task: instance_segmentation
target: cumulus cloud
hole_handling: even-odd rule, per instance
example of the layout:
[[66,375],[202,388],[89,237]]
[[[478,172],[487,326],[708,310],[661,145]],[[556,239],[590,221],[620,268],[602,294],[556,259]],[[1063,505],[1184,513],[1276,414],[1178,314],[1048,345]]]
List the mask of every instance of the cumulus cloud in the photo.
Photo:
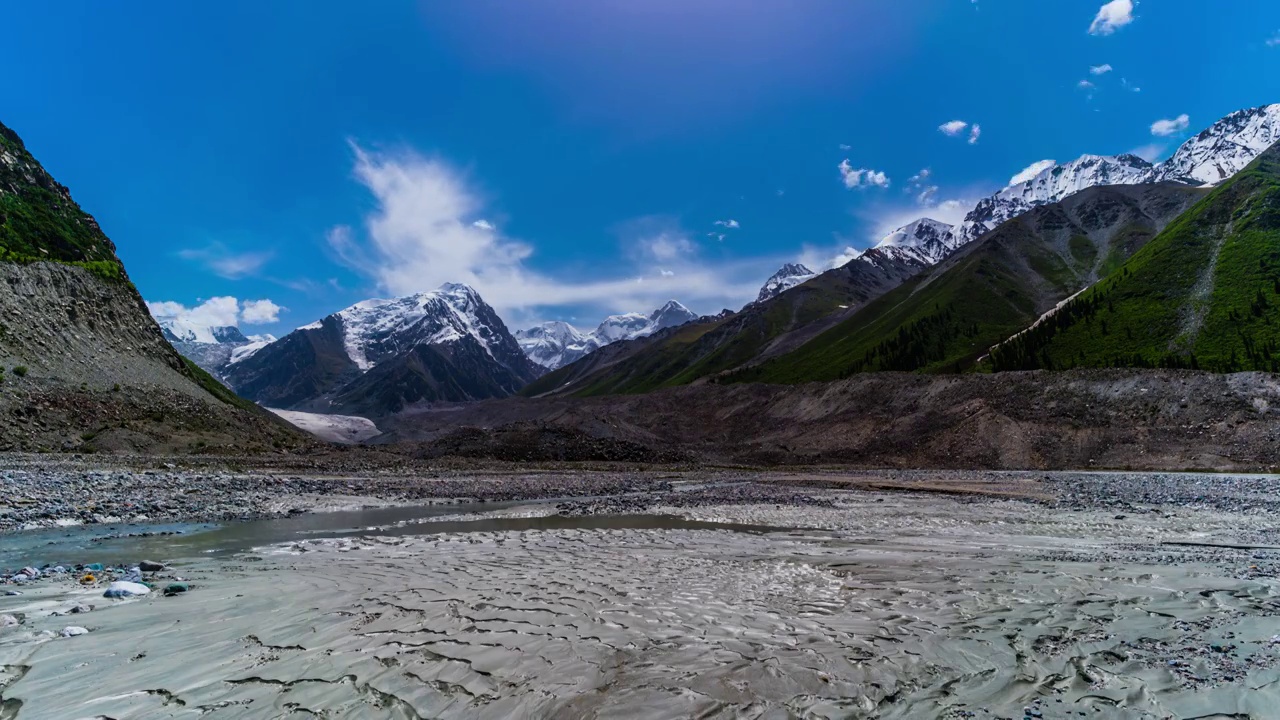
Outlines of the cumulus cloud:
[[496,229],[494,225],[487,220],[483,219],[473,221],[472,226],[479,229],[487,231],[492,231]]
[[1090,69],[1090,74],[1097,76],[1103,75],[1107,73],[1112,72],[1114,68],[1109,64],[1101,64],[1103,65],[1091,66]]
[[838,166],[845,187],[851,189],[875,186],[885,188],[889,187],[890,181],[884,172],[869,169],[853,168],[848,159],[844,159]]
[[1056,165],[1056,161],[1050,159],[1046,159],[1033,163],[1025,168],[1010,179],[1009,184],[1010,186],[1019,184],[1030,180],[1036,176],[1041,172]]
[[148,309],[153,317],[159,321],[176,321],[198,327],[213,327],[269,324],[279,321],[279,314],[286,309],[268,299],[241,301],[231,296],[220,296],[207,299],[194,306],[187,306],[178,302],[170,301],[146,302]]
[[975,123],[971,128],[968,140],[968,144],[973,145],[977,143],[981,135],[981,126]]
[[220,242],[214,242],[202,248],[191,248],[178,251],[178,256],[183,259],[200,263],[216,275],[228,279],[239,279],[257,274],[272,257],[272,253],[263,251],[233,252]]
[[265,324],[278,322],[280,312],[285,309],[269,299],[246,300],[241,303],[241,322],[248,325]]
[[730,219],[726,220],[720,220],[714,221],[713,225],[724,227],[730,229],[736,229],[740,228],[740,223],[734,219]]
[[954,137],[958,136],[964,132],[969,125],[967,122],[960,120],[954,120],[938,126],[938,130],[947,136]]
[[1187,130],[1189,126],[1189,116],[1186,114],[1181,114],[1175,118],[1169,119],[1162,119],[1155,122],[1150,126],[1151,134],[1158,137],[1167,137],[1179,134]]
[[649,309],[674,296],[683,302],[722,306],[754,299],[760,284],[785,258],[780,256],[711,263],[701,261],[699,245],[671,219],[647,218],[620,226],[616,232],[622,253],[617,262],[603,263],[578,279],[557,278],[532,268],[528,262],[536,250],[531,244],[508,236],[490,223],[476,225],[486,209],[466,178],[443,161],[405,149],[378,153],[352,143],[355,179],[371,193],[375,202],[359,226],[334,226],[326,235],[334,259],[369,279],[380,293],[400,296],[433,289],[449,281],[470,284],[511,323],[526,320],[538,308],[577,306],[613,312]]
[[1102,5],[1090,26],[1088,32],[1093,35],[1102,36],[1111,35],[1119,29],[1133,22],[1134,0],[1112,0],[1106,4]]
[[1077,83],[1077,87],[1081,89],[1091,89],[1096,87],[1094,83],[1086,79],[1082,79]]

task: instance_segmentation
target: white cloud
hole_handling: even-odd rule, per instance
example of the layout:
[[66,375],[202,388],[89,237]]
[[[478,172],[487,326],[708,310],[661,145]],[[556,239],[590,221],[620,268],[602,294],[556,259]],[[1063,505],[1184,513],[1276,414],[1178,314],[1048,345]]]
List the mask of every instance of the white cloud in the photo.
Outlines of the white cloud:
[[641,255],[659,261],[670,261],[691,255],[695,249],[693,243],[684,235],[671,232],[662,232],[656,235],[639,240],[639,250]]
[[1280,46],[1280,31],[1277,31],[1274,35],[1265,41],[1265,44],[1269,47],[1273,47]]
[[1135,155],[1149,162],[1155,162],[1162,158],[1167,149],[1167,145],[1160,143],[1151,143],[1153,144],[1144,145],[1129,151],[1129,154]]
[[1025,168],[1010,179],[1009,186],[1020,184],[1033,178],[1041,172],[1056,165],[1056,161],[1050,159],[1046,159],[1034,163]]
[[852,149],[852,145],[842,143],[837,146],[842,151],[848,151]]
[[1102,5],[1090,26],[1088,32],[1093,35],[1104,36],[1112,34],[1121,28],[1133,22],[1133,16],[1134,4],[1133,0],[1112,0],[1106,4]]
[[472,226],[479,229],[487,231],[492,231],[496,229],[494,225],[487,220],[483,219],[478,219],[472,223]]
[[726,220],[720,220],[714,221],[713,225],[724,227],[730,229],[736,229],[740,228],[740,223],[734,219],[730,219]]
[[161,321],[177,321],[182,324],[198,327],[212,327],[268,324],[279,321],[279,313],[286,309],[267,299],[241,301],[231,296],[220,296],[207,299],[194,306],[188,306],[172,301],[146,302],[148,309],[153,317]]
[[285,309],[268,299],[246,300],[242,302],[241,313],[241,321],[245,324],[253,325],[258,324],[266,324],[278,322],[280,312]]
[[1090,74],[1097,76],[1103,75],[1107,73],[1112,72],[1114,68],[1109,64],[1101,64],[1103,65],[1091,66],[1090,69]]
[[923,187],[917,196],[916,201],[922,205],[929,205],[935,200],[940,188],[935,185]]
[[932,176],[932,172],[931,168],[926,167],[908,179],[908,186],[910,187],[914,185],[922,183],[927,180]]
[[370,152],[352,143],[356,179],[372,193],[375,202],[359,227],[335,226],[326,235],[335,259],[371,280],[380,294],[405,295],[436,288],[449,281],[471,285],[512,324],[536,318],[537,308],[570,307],[610,312],[648,310],[675,296],[687,305],[738,306],[756,297],[761,281],[788,259],[780,255],[711,263],[701,261],[699,247],[675,220],[646,218],[617,229],[622,254],[616,261],[599,263],[578,279],[553,277],[528,267],[535,247],[494,230],[475,227],[474,221],[485,209],[463,176],[443,162],[406,149],[389,152]]
[[845,187],[850,189],[874,186],[885,188],[889,187],[890,181],[886,174],[880,171],[868,169],[854,169],[846,158],[838,166]]
[[1081,89],[1091,89],[1096,87],[1094,83],[1086,79],[1083,79],[1078,82],[1077,87]]
[[954,120],[938,126],[938,130],[945,135],[952,137],[958,136],[965,131],[968,126],[967,122],[960,120]]
[[1186,114],[1182,114],[1172,119],[1162,119],[1155,122],[1151,125],[1150,130],[1152,135],[1160,137],[1168,137],[1178,134],[1187,130],[1189,126],[1189,116]]
[[981,135],[981,126],[975,123],[971,127],[968,144],[973,145],[977,143]]
[[264,251],[236,253],[231,251],[222,243],[214,242],[203,248],[184,249],[177,252],[180,258],[200,263],[215,274],[226,279],[238,279],[256,274],[272,257],[273,253]]
[[1142,91],[1141,88],[1135,85],[1131,85],[1126,78],[1121,78],[1121,85],[1126,89],[1132,92],[1139,93]]

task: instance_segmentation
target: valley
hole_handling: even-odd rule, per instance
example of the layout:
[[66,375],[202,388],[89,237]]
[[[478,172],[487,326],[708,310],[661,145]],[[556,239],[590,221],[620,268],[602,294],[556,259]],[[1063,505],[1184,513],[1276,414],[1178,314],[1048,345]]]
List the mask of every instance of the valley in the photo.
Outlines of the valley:
[[1280,50],[1280,5],[1106,0],[1090,19],[1070,3],[965,2],[756,4],[678,3],[409,3],[50,8],[16,4],[0,55],[14,69],[0,129],[0,720],[208,718],[871,720],[1150,720],[1275,717],[1280,695],[1280,114],[1270,69]]

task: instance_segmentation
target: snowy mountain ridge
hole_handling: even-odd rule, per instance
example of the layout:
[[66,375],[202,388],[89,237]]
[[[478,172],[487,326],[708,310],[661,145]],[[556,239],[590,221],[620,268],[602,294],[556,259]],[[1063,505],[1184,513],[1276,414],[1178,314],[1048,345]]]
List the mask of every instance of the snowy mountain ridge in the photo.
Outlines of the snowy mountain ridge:
[[[890,233],[877,244],[876,248],[895,255],[898,259],[917,259],[932,265],[959,247],[994,229],[1002,223],[1037,207],[1059,201],[1084,189],[1102,185],[1127,185],[1170,181],[1198,185],[1214,185],[1225,180],[1241,170],[1266,149],[1280,140],[1280,103],[1232,112],[1181,145],[1168,160],[1155,165],[1132,154],[1112,156],[1084,155],[1072,161],[1047,167],[1028,180],[1008,186],[981,201],[943,238],[934,238],[927,232],[917,239],[922,223],[936,222],[923,218]],[[854,259],[870,263],[870,257],[864,253]]]
[[519,345],[529,359],[543,367],[552,370],[565,366],[611,343],[646,337],[666,328],[678,326],[697,319],[697,315],[674,299],[649,314],[630,313],[608,316],[591,332],[584,334],[568,323],[561,321],[548,321],[514,333]]

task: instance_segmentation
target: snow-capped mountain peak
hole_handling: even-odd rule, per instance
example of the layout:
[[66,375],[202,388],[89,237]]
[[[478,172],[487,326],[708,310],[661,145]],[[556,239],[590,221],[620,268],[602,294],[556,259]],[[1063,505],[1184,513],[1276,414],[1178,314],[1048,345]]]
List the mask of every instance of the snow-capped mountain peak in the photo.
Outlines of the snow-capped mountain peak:
[[1262,152],[1280,140],[1280,103],[1232,112],[1186,142],[1167,160],[1156,168],[1148,181],[1172,181],[1203,185],[1214,185],[1230,177],[1241,170]]
[[649,334],[665,328],[678,326],[696,319],[699,317],[676,300],[669,301],[649,315],[649,322],[653,327]]
[[195,323],[186,318],[166,317],[157,320],[165,337],[171,342],[184,343],[203,343],[207,344],[224,343],[244,343],[249,341],[237,327],[232,325],[224,326],[211,326]]
[[[485,351],[496,358],[495,349],[510,338],[500,319],[472,287],[448,282],[437,290],[391,299],[373,299],[357,303],[333,315],[341,327],[344,347],[350,359],[362,372],[371,369],[380,359],[399,355],[418,344],[437,345],[457,341],[467,337],[475,339]],[[317,329],[314,324],[300,329]]]
[[770,277],[762,287],[755,302],[762,302],[778,295],[814,277],[815,273],[803,264],[795,263],[786,263],[774,275]]
[[885,255],[898,259],[934,264],[954,250],[953,239],[953,226],[930,218],[921,218],[889,233],[876,244],[875,248]]
[[515,337],[522,350],[532,361],[545,368],[554,369],[570,363],[595,350],[600,346],[590,335],[583,334],[567,322],[559,321],[547,321],[528,329],[515,331]]

